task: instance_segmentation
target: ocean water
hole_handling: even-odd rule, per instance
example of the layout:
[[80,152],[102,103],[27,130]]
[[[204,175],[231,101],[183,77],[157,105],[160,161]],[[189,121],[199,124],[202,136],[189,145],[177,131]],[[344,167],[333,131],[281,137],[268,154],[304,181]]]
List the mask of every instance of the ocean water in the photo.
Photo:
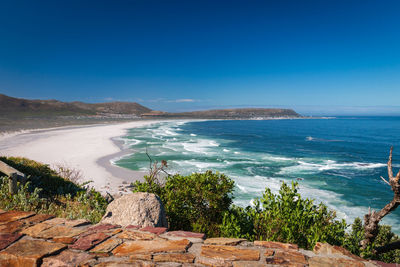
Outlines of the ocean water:
[[[394,145],[393,162],[395,174],[400,167],[400,117],[341,117],[326,119],[262,120],[200,121],[191,122],[179,121],[158,123],[147,127],[131,129],[126,136],[122,137],[125,149],[130,149],[134,152],[113,162],[119,166],[135,170],[148,170],[149,162],[145,150],[156,160],[167,160],[169,165],[169,173],[189,174],[193,172],[202,172],[210,169],[224,173],[236,182],[234,203],[243,206],[251,205],[254,199],[261,196],[267,186],[276,193],[282,182],[298,181],[302,195],[324,203],[337,211],[337,215],[350,223],[357,217],[361,217],[368,211],[368,207],[379,209],[394,197],[390,187],[381,180],[380,176],[387,177],[387,163],[390,146]],[[392,225],[395,232],[400,234],[400,208],[386,217],[384,222]]]

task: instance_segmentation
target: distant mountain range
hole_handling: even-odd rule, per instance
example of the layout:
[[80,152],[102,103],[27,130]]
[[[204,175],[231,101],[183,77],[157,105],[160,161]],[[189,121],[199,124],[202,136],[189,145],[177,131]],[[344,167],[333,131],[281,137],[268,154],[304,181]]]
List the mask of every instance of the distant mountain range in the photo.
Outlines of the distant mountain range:
[[42,118],[74,117],[81,116],[88,118],[101,116],[105,118],[131,118],[135,117],[150,118],[189,118],[198,119],[257,119],[283,117],[299,117],[301,116],[292,109],[258,108],[251,108],[229,109],[199,111],[176,113],[172,113],[152,110],[135,102],[118,102],[98,103],[94,104],[79,102],[63,102],[56,100],[31,100],[16,98],[0,94],[0,118],[13,119]]
[[211,119],[262,119],[282,117],[302,117],[292,109],[262,108],[239,108],[237,109],[223,109],[213,110],[197,111],[176,113],[172,113],[156,111],[152,111],[141,115],[144,117],[184,118]]
[[100,103],[92,104],[80,102],[63,102],[55,100],[30,100],[10,97],[2,94],[0,94],[0,115],[13,116],[11,117],[30,116],[38,117],[57,116],[91,115],[108,114],[127,114],[140,116],[141,114],[151,112],[151,109],[134,102],[118,102]]

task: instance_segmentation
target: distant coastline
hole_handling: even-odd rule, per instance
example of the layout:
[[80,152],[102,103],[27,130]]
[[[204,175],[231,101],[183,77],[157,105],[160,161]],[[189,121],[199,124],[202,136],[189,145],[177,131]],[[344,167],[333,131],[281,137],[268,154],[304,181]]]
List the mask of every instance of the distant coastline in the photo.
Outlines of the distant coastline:
[[97,124],[112,123],[121,123],[134,121],[153,120],[186,119],[237,119],[241,120],[246,119],[283,119],[300,118],[303,117],[292,109],[270,108],[245,108],[229,109],[207,110],[173,113],[153,110],[135,102],[111,102],[99,103],[67,102],[63,102],[55,100],[32,100],[12,97],[0,94],[0,132],[11,132],[21,130],[58,127],[65,126]]

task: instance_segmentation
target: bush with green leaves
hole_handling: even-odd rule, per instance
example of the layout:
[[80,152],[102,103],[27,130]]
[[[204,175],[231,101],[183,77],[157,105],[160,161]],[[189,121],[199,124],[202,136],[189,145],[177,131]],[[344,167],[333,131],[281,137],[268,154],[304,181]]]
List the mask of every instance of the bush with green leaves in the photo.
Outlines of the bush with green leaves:
[[265,192],[261,198],[254,201],[254,207],[241,208],[237,207],[232,208],[224,214],[223,223],[221,226],[221,231],[225,236],[238,237],[243,237],[253,240],[267,240],[299,244],[300,247],[307,249],[312,249],[316,242],[327,242],[334,245],[341,245],[345,236],[345,230],[347,226],[345,220],[337,220],[335,212],[328,209],[325,205],[321,204],[316,205],[313,200],[302,198],[298,191],[298,184],[293,181],[291,187],[283,182],[278,194],[273,194],[269,188],[266,188]]
[[386,245],[390,243],[400,241],[399,237],[391,231],[391,226],[387,225],[378,225],[378,234],[375,240],[371,246],[364,250],[361,249],[360,243],[364,238],[364,231],[362,222],[360,218],[356,218],[352,225],[351,230],[347,235],[342,247],[344,247],[354,254],[361,256],[367,259],[372,259],[390,263],[400,263],[400,250],[393,250],[386,253],[379,254],[377,255],[373,252],[375,248]]
[[69,180],[64,178],[57,174],[57,172],[52,169],[47,165],[26,158],[20,157],[0,157],[0,160],[15,168],[29,177],[30,185],[29,189],[31,192],[35,188],[41,188],[40,195],[42,197],[51,197],[57,195],[64,195],[68,194],[75,195],[78,191],[82,191],[83,187]]
[[60,176],[53,170],[46,165],[25,158],[11,157],[8,158],[2,157],[0,159],[28,176],[28,181],[23,185],[18,183],[18,192],[10,195],[8,185],[8,177],[0,177],[0,208],[7,210],[14,210],[33,211],[39,213],[51,214],[59,217],[63,217],[71,219],[86,219],[94,223],[99,222],[104,214],[107,206],[107,202],[101,194],[93,189],[88,188],[83,184],[79,185]]
[[256,211],[252,207],[248,206],[244,208],[234,205],[232,205],[229,210],[228,210],[223,214],[223,218],[220,227],[220,233],[222,237],[244,238],[253,241],[255,237],[254,220]]
[[234,182],[226,176],[217,172],[208,171],[204,173],[194,173],[188,176],[176,175],[166,177],[164,186],[146,176],[144,182],[135,182],[133,185],[133,192],[147,192],[154,193],[160,197],[165,207],[171,231],[172,230],[185,230],[205,233],[209,236],[219,236],[219,226],[222,222],[223,214],[231,206],[233,196]]
[[348,226],[344,220],[340,220],[336,217],[336,213],[321,203],[317,204],[312,200],[302,197],[298,191],[298,183],[293,181],[291,185],[282,183],[279,193],[275,194],[267,187],[262,197],[255,200],[252,206],[242,207],[231,205],[234,182],[222,174],[209,172],[197,173],[187,176],[176,175],[167,177],[163,185],[156,180],[145,176],[145,182],[137,182],[133,183],[133,192],[149,192],[158,195],[164,203],[171,229],[176,230],[183,230],[204,232],[209,236],[218,236],[240,238],[245,238],[251,241],[256,240],[264,240],[294,243],[305,249],[313,249],[317,241],[345,247],[352,253],[368,259],[375,259],[387,262],[400,262],[400,251],[398,250],[375,256],[371,251],[376,247],[400,240],[391,230],[389,226],[383,225],[379,227],[379,233],[372,247],[362,252],[360,242],[364,237],[363,226],[361,220],[357,218],[351,226],[351,230],[346,232]]

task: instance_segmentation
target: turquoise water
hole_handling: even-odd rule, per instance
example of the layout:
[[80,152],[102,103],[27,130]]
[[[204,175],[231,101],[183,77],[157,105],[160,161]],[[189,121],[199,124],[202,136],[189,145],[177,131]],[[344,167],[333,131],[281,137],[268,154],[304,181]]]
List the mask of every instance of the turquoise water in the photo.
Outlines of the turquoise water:
[[[253,199],[262,195],[264,188],[269,187],[276,193],[282,181],[288,182],[295,180],[299,182],[302,195],[321,201],[337,211],[338,215],[350,222],[356,217],[362,217],[369,208],[381,209],[393,196],[391,189],[379,177],[387,177],[386,164],[390,147],[394,145],[394,166],[396,172],[400,166],[400,117],[342,117],[344,118],[322,119],[227,121],[163,122],[141,128],[130,129],[127,136],[122,137],[126,148],[132,149],[134,153],[115,161],[117,165],[135,170],[148,170],[149,163],[145,150],[156,160],[167,160],[169,164],[169,172],[187,174],[210,169],[224,173],[236,181],[235,203],[242,206],[250,205]],[[391,224],[396,232],[400,234],[400,209],[386,217],[385,222]]]

